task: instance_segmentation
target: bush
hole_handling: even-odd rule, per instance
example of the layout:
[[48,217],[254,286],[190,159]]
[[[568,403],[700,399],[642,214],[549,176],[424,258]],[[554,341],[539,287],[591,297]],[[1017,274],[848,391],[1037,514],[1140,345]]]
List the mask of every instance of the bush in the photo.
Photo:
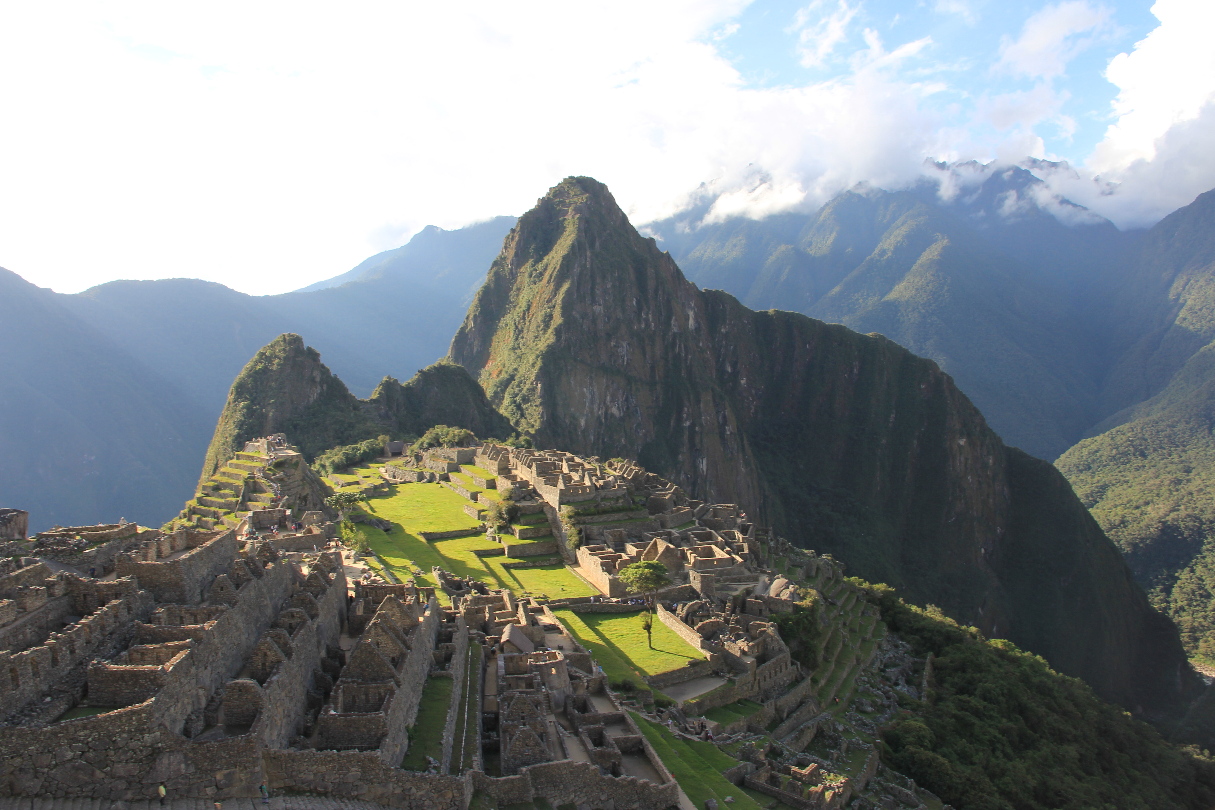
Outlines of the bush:
[[518,505],[510,498],[505,498],[500,501],[489,500],[486,502],[485,521],[487,525],[498,530],[505,530],[518,516]]
[[362,553],[368,551],[370,547],[366,538],[353,522],[347,520],[342,522],[339,527],[339,535],[341,542],[353,551],[357,553]]
[[313,467],[322,475],[329,475],[340,470],[357,465],[377,457],[383,453],[384,447],[389,440],[389,436],[382,435],[374,439],[369,439],[355,444],[336,447],[325,451],[318,456],[314,462]]
[[476,436],[469,430],[454,426],[436,425],[425,432],[410,448],[409,453],[415,453],[435,447],[454,447],[467,445],[476,441]]
[[566,505],[561,507],[559,514],[559,521],[566,536],[569,547],[573,550],[577,550],[581,546],[582,540],[582,533],[581,529],[575,522],[575,516],[578,514],[576,509],[571,505]]

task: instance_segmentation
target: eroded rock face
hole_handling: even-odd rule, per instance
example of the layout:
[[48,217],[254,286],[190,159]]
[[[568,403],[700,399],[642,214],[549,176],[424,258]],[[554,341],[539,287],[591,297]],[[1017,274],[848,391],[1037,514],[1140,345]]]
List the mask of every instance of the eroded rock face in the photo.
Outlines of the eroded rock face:
[[738,503],[802,544],[833,553],[864,578],[892,583],[914,602],[938,604],[952,616],[1040,653],[1062,671],[1085,678],[1105,697],[1133,707],[1165,711],[1195,685],[1174,631],[1149,605],[1117,554],[1054,469],[1005,446],[945,372],[879,335],[865,336],[794,313],[751,311],[723,292],[697,290],[670,258],[634,230],[605,187],[590,178],[567,178],[518,221],[453,341],[450,356],[479,379],[493,404],[541,446],[558,446],[583,455],[631,457],[701,498]]

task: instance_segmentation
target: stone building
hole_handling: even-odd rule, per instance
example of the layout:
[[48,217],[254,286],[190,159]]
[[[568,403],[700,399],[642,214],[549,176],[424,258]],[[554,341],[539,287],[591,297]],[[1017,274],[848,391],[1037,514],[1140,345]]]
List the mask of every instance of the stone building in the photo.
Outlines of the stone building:
[[28,531],[28,512],[12,508],[0,508],[0,541],[20,541],[26,539]]

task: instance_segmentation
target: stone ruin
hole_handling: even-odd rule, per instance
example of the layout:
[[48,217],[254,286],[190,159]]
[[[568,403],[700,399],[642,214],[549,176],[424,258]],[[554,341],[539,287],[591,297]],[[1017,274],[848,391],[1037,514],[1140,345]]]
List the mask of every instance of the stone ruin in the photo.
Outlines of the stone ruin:
[[[544,798],[551,804],[662,808],[678,804],[678,787],[589,653],[561,624],[552,608],[597,612],[631,611],[616,573],[631,561],[658,560],[672,573],[673,584],[658,594],[657,619],[703,655],[680,669],[646,678],[652,688],[672,690],[707,680],[665,713],[675,733],[690,736],[703,729],[742,738],[755,729],[776,741],[769,747],[746,746],[726,778],[799,808],[840,808],[874,779],[886,794],[917,796],[894,775],[877,775],[877,754],[870,750],[860,775],[840,778],[832,762],[801,753],[817,738],[846,753],[849,743],[825,706],[838,687],[827,689],[795,660],[777,628],[781,615],[814,598],[833,612],[859,609],[837,563],[768,536],[734,505],[704,504],[632,464],[609,465],[563,453],[484,446],[430,450],[411,461],[434,480],[475,473],[475,485],[507,490],[556,529],[558,508],[590,540],[575,553],[581,572],[604,596],[544,603],[436,569],[438,588],[364,580],[347,582],[341,554],[328,549],[333,527],[322,514],[264,503],[243,513],[237,525],[190,526],[166,533],[123,524],[60,529],[38,536],[33,547],[77,567],[93,548],[100,579],[62,571],[27,556],[0,580],[0,796],[129,800],[152,798],[162,783],[172,796],[211,800],[254,796],[262,783],[277,791],[364,800],[401,808],[463,808],[474,792],[502,805]],[[405,770],[426,685],[437,677],[452,682],[440,747],[423,772]],[[898,701],[872,669],[874,656],[840,651],[842,673],[855,670],[867,713],[896,711]],[[875,649],[876,661],[909,695],[926,689],[905,649],[886,639]],[[744,700],[760,704],[757,714],[731,724],[712,723],[703,713]],[[294,453],[281,436],[246,448],[260,458]],[[851,710],[846,717],[855,727],[875,723]],[[779,557],[785,576],[765,566]],[[812,580],[819,593],[793,583]]]
[[10,508],[0,508],[0,541],[25,541],[28,531],[28,512],[22,510]]

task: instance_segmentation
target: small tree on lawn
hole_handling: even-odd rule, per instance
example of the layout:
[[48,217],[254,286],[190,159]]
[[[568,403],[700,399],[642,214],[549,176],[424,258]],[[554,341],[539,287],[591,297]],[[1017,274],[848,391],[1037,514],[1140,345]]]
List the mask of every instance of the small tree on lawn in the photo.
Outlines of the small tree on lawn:
[[626,587],[630,593],[644,594],[652,611],[653,603],[653,594],[658,590],[670,582],[669,572],[665,565],[657,561],[642,561],[625,566],[617,572],[617,576]]
[[643,629],[647,634],[647,641],[649,649],[653,649],[652,642],[653,614],[648,611],[642,615],[642,623]]
[[339,513],[339,522],[344,522],[349,511],[353,509],[361,502],[366,500],[366,496],[361,492],[339,492],[325,498],[325,504]]

